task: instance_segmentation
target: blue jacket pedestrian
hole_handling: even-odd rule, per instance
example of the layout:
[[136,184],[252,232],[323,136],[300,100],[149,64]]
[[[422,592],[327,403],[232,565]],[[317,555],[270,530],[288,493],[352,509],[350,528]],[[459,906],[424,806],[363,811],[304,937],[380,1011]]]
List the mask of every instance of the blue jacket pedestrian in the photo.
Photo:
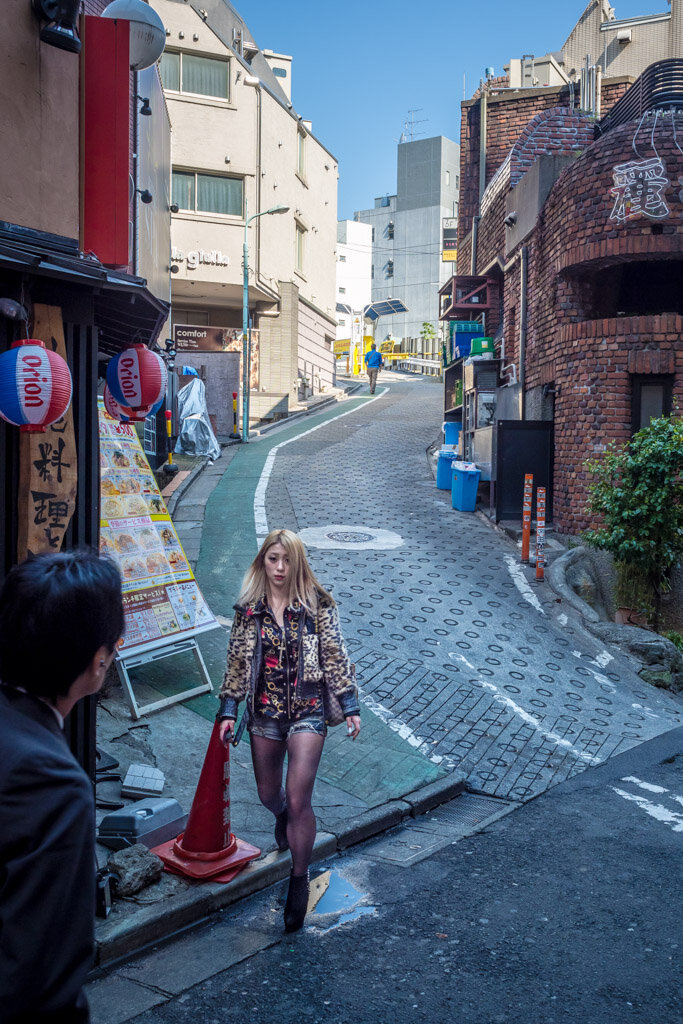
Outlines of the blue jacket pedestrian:
[[383,367],[384,363],[383,357],[377,349],[376,344],[373,342],[370,350],[366,353],[364,358],[370,385],[370,393],[374,395],[375,391],[378,371]]

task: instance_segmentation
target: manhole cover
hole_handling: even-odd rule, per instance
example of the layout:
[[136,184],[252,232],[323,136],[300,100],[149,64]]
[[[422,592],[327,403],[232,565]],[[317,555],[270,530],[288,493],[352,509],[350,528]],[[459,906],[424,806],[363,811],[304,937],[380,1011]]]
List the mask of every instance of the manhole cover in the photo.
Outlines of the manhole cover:
[[373,535],[359,532],[351,532],[336,531],[332,532],[328,532],[326,535],[328,539],[342,543],[365,542],[373,540]]
[[371,527],[356,526],[351,524],[328,524],[320,527],[309,527],[302,529],[299,533],[299,537],[307,547],[331,550],[390,550],[402,546],[404,542],[400,535],[392,531]]

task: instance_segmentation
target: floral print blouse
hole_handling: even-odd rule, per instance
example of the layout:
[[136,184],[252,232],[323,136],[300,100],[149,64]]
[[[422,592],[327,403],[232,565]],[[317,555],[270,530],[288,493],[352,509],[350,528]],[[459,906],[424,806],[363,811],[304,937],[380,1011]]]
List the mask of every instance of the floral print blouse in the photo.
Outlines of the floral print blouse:
[[256,712],[270,718],[295,720],[309,714],[323,714],[323,703],[321,694],[310,698],[300,698],[297,693],[297,670],[299,658],[298,639],[302,609],[297,601],[285,610],[283,615],[284,629],[279,626],[271,609],[267,605],[261,620],[261,636],[263,651],[263,669],[256,688],[254,708]]

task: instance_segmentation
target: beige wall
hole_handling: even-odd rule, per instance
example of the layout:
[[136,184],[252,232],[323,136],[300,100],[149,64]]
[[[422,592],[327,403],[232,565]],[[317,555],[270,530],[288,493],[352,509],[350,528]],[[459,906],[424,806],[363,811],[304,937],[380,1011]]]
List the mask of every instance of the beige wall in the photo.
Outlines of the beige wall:
[[[167,29],[167,49],[226,58],[230,61],[228,100],[184,96],[167,90],[166,98],[172,125],[172,163],[174,168],[233,175],[243,178],[249,216],[279,204],[289,206],[287,214],[258,217],[248,228],[250,306],[258,311],[276,311],[282,282],[296,285],[296,295],[312,308],[312,317],[292,312],[294,324],[307,324],[299,339],[322,387],[332,383],[332,363],[327,339],[334,335],[335,317],[336,216],[338,167],[336,161],[291,111],[262,88],[244,85],[249,71],[191,8],[166,0],[152,0]],[[232,320],[242,301],[242,252],[245,218],[179,212],[172,217],[172,244],[180,271],[172,276],[174,306],[210,307]],[[280,317],[256,324],[265,332],[274,368],[271,381],[267,372],[262,377],[267,390],[292,391],[297,373],[296,359],[290,359],[291,328]],[[300,272],[296,266],[296,223],[305,229],[304,263]],[[305,136],[305,173],[298,175],[298,139],[301,131]],[[217,262],[188,266],[188,253],[204,253]],[[287,348],[286,369],[280,370],[277,347]]]
[[[584,64],[586,54],[591,54],[591,63],[600,64],[606,77],[617,77],[625,75],[638,76],[649,64],[668,57],[681,56],[680,26],[683,9],[683,0],[672,0],[670,10],[665,0],[661,2],[662,13],[659,19],[624,18],[620,16],[618,0],[613,3],[616,20],[607,21],[606,12],[610,5],[604,0],[594,5],[589,3],[587,16],[578,22],[563,47],[564,69],[568,75],[574,67],[578,75]],[[631,42],[617,42],[618,31],[631,30]]]
[[2,141],[3,159],[0,163],[0,219],[13,223],[73,238],[79,238],[79,57],[39,41],[40,21],[33,16],[29,0],[2,0],[2,22],[5,29],[0,36],[0,137]]

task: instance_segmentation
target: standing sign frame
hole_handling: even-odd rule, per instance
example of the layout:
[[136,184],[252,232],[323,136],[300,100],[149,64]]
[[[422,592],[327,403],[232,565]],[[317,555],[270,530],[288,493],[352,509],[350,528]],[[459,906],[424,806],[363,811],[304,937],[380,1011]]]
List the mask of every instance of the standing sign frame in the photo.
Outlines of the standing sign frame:
[[[126,658],[117,657],[116,668],[133,718],[137,720],[144,715],[170,706],[181,701],[213,691],[213,686],[195,637],[180,640],[136,654],[132,654]],[[138,704],[128,670],[154,663],[167,657],[192,651],[200,673],[204,681],[202,684],[168,697],[142,705]]]
[[[124,608],[125,634],[119,643],[115,664],[133,719],[214,690],[196,639],[199,634],[221,627],[202,596],[134,427],[111,418],[100,403],[99,414],[100,455],[100,551],[115,562],[121,572]],[[135,695],[129,670],[186,652],[193,654],[202,682],[178,693],[141,706]]]

